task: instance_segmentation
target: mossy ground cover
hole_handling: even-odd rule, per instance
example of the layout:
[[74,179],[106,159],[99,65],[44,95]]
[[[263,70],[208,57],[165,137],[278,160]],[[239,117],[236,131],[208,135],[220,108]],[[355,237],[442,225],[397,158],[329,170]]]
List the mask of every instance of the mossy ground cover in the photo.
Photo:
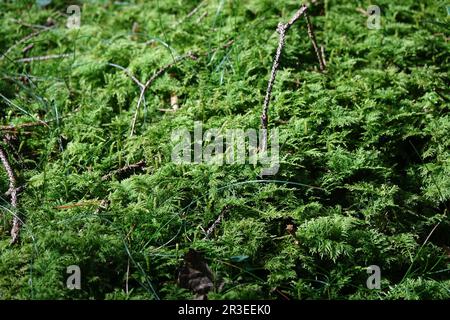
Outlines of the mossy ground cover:
[[[259,166],[237,164],[218,166],[206,164],[179,165],[171,162],[172,132],[183,127],[193,130],[194,121],[201,121],[204,128],[237,129],[259,128],[262,105],[278,40],[277,23],[288,21],[301,4],[297,1],[233,0],[181,1],[89,1],[74,3],[53,0],[41,7],[34,1],[0,1],[0,54],[8,53],[0,60],[0,111],[2,144],[21,187],[17,209],[10,206],[7,171],[0,169],[1,210],[0,219],[0,299],[57,299],[80,298],[113,299],[191,299],[195,294],[177,284],[178,271],[189,248],[201,252],[214,275],[215,288],[208,295],[209,299],[438,299],[450,298],[449,255],[450,160],[449,19],[445,1],[376,1],[381,10],[381,30],[368,30],[363,12],[372,2],[331,0],[310,2],[309,12],[319,45],[324,47],[327,70],[321,73],[302,18],[289,30],[269,110],[269,128],[280,129],[280,169],[276,175],[261,179]],[[160,74],[146,91],[137,117],[134,134],[129,134],[141,90],[130,74],[143,84],[159,70],[191,51],[197,59],[182,59]],[[81,290],[67,290],[67,266],[79,265],[82,277]],[[381,288],[375,291],[366,287],[367,266],[378,265],[381,270]],[[80,29],[67,29],[67,6],[78,3],[81,10]],[[23,221],[19,243],[9,245],[12,216],[17,213]],[[108,173],[142,161],[146,165],[125,175]],[[64,54],[62,57],[22,62],[17,59]],[[204,233],[222,213],[223,218],[208,238]],[[18,42],[37,30],[37,35]],[[128,68],[128,73],[113,65]],[[173,110],[174,98],[179,108]]]

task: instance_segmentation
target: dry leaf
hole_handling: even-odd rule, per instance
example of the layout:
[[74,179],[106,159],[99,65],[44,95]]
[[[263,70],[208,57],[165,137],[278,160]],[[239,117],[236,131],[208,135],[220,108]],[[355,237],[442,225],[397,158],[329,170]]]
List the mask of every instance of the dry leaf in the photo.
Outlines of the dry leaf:
[[213,287],[213,275],[211,270],[207,264],[204,260],[201,253],[193,249],[189,249],[188,253],[184,256],[184,266],[180,268],[178,276],[178,282],[181,287],[186,288],[192,291],[197,295],[196,299],[204,300],[207,299],[207,294]]

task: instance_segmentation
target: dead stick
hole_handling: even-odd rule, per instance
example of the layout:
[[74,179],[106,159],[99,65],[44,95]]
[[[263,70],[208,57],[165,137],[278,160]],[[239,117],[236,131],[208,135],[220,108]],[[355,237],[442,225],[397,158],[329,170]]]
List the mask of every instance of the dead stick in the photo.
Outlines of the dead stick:
[[7,192],[11,198],[11,205],[13,209],[13,219],[11,233],[11,244],[16,243],[18,239],[21,225],[21,221],[16,213],[17,205],[17,195],[16,180],[14,172],[8,160],[7,155],[5,151],[1,145],[0,147],[0,158],[3,165],[8,176],[9,180],[9,188]]
[[208,229],[206,232],[204,239],[208,239],[210,236],[214,231],[219,224],[220,224],[224,217],[225,213],[226,213],[229,211],[230,207],[229,205],[226,205],[222,210],[219,216]]
[[286,33],[293,24],[305,13],[307,9],[307,5],[302,5],[289,22],[285,24],[280,22],[277,27],[277,31],[279,34],[279,41],[275,57],[273,64],[263,105],[263,109],[261,119],[261,123],[263,131],[263,134],[261,146],[261,151],[266,150],[267,144],[267,137],[268,115],[268,109],[272,93],[274,83],[279,66],[282,50],[285,44]]
[[138,170],[145,170],[146,168],[146,162],[143,160],[142,160],[138,162],[137,163],[128,165],[119,169],[113,171],[101,177],[102,181],[105,181],[110,179],[114,176],[118,174],[122,174],[133,171]]
[[313,27],[310,20],[308,14],[307,16],[306,12],[304,16],[307,24],[308,35],[312,43],[313,47],[318,59],[320,71],[322,71],[325,69],[325,65],[323,61],[322,56],[319,49],[317,45],[316,38],[314,32]]
[[62,210],[65,209],[70,209],[78,207],[89,206],[98,206],[102,203],[101,202],[100,200],[87,200],[81,202],[70,204],[65,205],[61,205],[53,207],[53,208]]
[[132,122],[130,136],[133,136],[139,111],[140,106],[144,98],[145,92],[150,85],[160,76],[166,71],[182,60],[189,58],[196,61],[197,57],[196,56],[189,52],[188,54],[181,56],[177,57],[173,62],[167,65],[160,68],[144,85],[145,86],[141,88],[141,92],[138,101],[137,105]]
[[0,130],[13,131],[17,131],[18,129],[25,128],[33,127],[38,126],[42,126],[46,123],[36,122],[27,122],[25,123],[24,123],[16,125],[4,125],[0,126]]
[[0,56],[0,61],[4,59],[8,54],[11,50],[20,44],[42,33],[51,29],[53,27],[47,27],[47,28],[36,31],[23,38],[11,46],[5,53]]
[[40,61],[44,61],[53,59],[57,59],[64,58],[72,56],[72,54],[54,54],[56,55],[39,56],[24,58],[16,60],[16,62],[27,62]]
[[123,71],[139,86],[141,90],[144,88],[144,84],[143,84],[133,75],[132,75],[128,69],[116,64],[112,63],[108,63],[108,65],[112,66],[119,69]]
[[325,56],[325,50],[323,44],[321,47],[321,50],[322,60],[325,68],[327,65],[327,64]]

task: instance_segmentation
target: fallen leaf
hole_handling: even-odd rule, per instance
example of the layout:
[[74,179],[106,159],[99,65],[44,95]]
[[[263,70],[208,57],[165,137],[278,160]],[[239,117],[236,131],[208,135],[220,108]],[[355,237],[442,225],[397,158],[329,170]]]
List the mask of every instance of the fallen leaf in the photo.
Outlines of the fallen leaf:
[[178,282],[181,287],[188,289],[192,291],[197,295],[196,299],[203,300],[207,299],[207,294],[213,287],[213,275],[211,270],[207,264],[204,260],[201,253],[193,249],[189,249],[188,253],[184,256],[184,265],[180,268],[178,276]]

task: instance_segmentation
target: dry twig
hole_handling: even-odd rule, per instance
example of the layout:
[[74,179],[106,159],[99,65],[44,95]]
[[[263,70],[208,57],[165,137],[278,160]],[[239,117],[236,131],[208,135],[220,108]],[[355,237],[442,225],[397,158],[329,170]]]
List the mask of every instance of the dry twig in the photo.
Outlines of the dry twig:
[[51,29],[53,27],[48,27],[44,28],[34,32],[23,38],[14,44],[3,53],[0,57],[0,61],[4,59],[9,53],[11,51],[16,47],[22,43],[23,43],[32,38],[38,35]]
[[0,146],[0,159],[3,165],[8,176],[9,182],[9,188],[7,192],[11,199],[11,205],[13,209],[13,217],[11,233],[11,245],[17,242],[19,238],[20,229],[21,225],[21,221],[16,212],[17,206],[17,195],[18,189],[16,186],[16,178],[13,170],[10,164],[6,153],[2,146]]
[[128,165],[119,169],[112,171],[102,177],[102,181],[110,180],[112,177],[117,175],[121,177],[125,176],[138,170],[144,171],[146,168],[146,161],[142,160],[138,162],[137,163]]
[[133,136],[135,129],[137,118],[139,113],[139,109],[142,102],[144,98],[145,92],[152,83],[165,72],[179,62],[187,58],[189,58],[193,60],[197,60],[197,56],[196,56],[190,52],[185,55],[177,57],[173,62],[162,67],[156,72],[154,74],[144,85],[145,86],[141,87],[141,92],[138,101],[137,105],[132,122],[130,136]]
[[304,15],[307,25],[308,35],[312,43],[313,47],[318,59],[319,63],[320,71],[323,71],[325,68],[325,64],[323,60],[322,55],[320,52],[318,47],[317,44],[314,32],[313,27],[310,21],[309,17],[306,12]]
[[87,200],[79,202],[65,205],[63,205],[55,206],[54,208],[59,210],[72,209],[77,207],[92,206],[100,206],[102,202],[100,201],[102,200]]
[[222,222],[223,219],[225,214],[229,211],[230,207],[231,206],[227,205],[222,210],[219,216],[218,217],[208,229],[207,230],[204,239],[208,239],[214,231],[218,225]]
[[322,60],[325,68],[327,65],[327,63],[325,57],[325,50],[323,44],[321,47],[321,50]]
[[64,58],[72,56],[72,54],[53,54],[55,55],[38,56],[26,58],[24,58],[16,60],[16,62],[21,62],[23,63],[37,61],[44,61],[53,59],[57,59]]
[[[277,29],[278,34],[279,32],[279,41],[275,57],[273,64],[263,105],[263,109],[261,119],[262,130],[267,130],[268,122],[268,109],[272,93],[274,83],[279,66],[282,50],[285,44],[286,33],[293,24],[305,13],[307,9],[307,5],[302,5],[298,11],[294,15],[289,22],[285,23],[279,23]],[[261,147],[263,152],[267,148],[267,131],[264,131]]]
[[23,123],[15,125],[1,125],[0,128],[1,131],[18,131],[19,129],[32,127],[39,126],[43,126],[47,124],[44,122],[25,122],[27,123]]
[[144,88],[144,84],[143,84],[133,75],[132,75],[128,69],[116,64],[112,63],[108,63],[108,65],[112,66],[121,70],[125,72],[125,74],[131,78],[140,88],[142,90]]

